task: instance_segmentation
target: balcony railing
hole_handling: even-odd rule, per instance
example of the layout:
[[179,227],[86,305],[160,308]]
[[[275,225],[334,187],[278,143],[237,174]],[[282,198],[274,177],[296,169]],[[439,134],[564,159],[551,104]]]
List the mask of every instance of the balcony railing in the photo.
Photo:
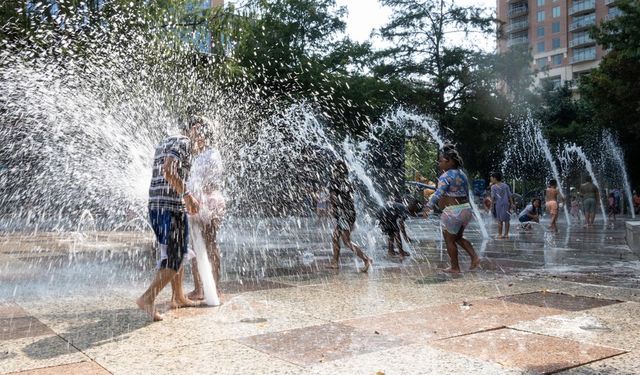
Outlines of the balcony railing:
[[581,51],[577,53],[576,54],[574,50],[574,54],[571,58],[571,64],[574,64],[586,61],[596,60],[596,52],[595,48],[593,48],[585,51]]
[[595,40],[588,36],[588,35],[584,35],[582,36],[576,37],[569,41],[569,47],[572,48],[580,46],[583,46],[591,44],[595,44]]
[[526,36],[521,36],[523,37],[510,38],[507,42],[507,46],[510,47],[516,45],[523,44],[527,44],[528,42],[528,37]]
[[528,13],[528,6],[526,5],[522,5],[524,6],[519,6],[513,7],[509,9],[508,14],[510,18],[518,17],[524,15]]
[[568,14],[571,16],[589,12],[595,10],[596,5],[596,1],[594,0],[585,0],[578,2],[574,2],[572,6],[569,9]]
[[605,15],[605,21],[610,21],[618,17],[623,13],[620,9],[616,8],[611,8],[609,13],[606,17]]
[[511,32],[510,33],[526,29],[529,27],[529,23],[527,19],[523,21],[515,22],[508,25],[507,28],[507,32]]
[[606,4],[608,6],[613,4],[617,1],[615,0],[605,0],[605,6]]
[[569,31],[576,31],[588,28],[595,25],[596,23],[596,19],[594,14],[592,17],[591,17],[580,19],[570,23],[569,27]]

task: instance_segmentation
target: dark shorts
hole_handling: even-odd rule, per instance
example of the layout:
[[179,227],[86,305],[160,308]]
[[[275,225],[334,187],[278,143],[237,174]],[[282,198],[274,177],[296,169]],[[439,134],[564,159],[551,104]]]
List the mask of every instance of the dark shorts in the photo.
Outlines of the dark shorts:
[[398,222],[387,221],[383,221],[381,222],[380,223],[380,228],[383,233],[384,234],[390,236],[400,232],[400,229],[397,223]]
[[175,212],[166,210],[149,209],[149,214],[150,222],[157,240],[159,244],[167,246],[167,258],[160,261],[159,268],[169,268],[178,271],[185,255],[187,254],[189,241],[189,233],[188,218],[186,213]]
[[336,214],[335,216],[338,228],[342,231],[352,230],[356,220],[355,212],[349,211],[344,211]]
[[596,210],[596,200],[593,198],[585,198],[583,201],[583,209],[585,213],[590,214],[595,214]]

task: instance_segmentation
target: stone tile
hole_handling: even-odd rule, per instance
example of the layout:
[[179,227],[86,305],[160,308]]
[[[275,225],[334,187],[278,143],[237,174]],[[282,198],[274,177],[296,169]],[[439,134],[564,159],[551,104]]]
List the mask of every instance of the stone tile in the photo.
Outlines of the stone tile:
[[266,374],[301,375],[306,373],[300,367],[233,341],[226,340],[215,342],[177,347],[172,349],[159,351],[143,347],[133,347],[126,353],[109,354],[105,353],[96,361],[115,375],[143,375],[152,374],[156,375],[191,374],[233,375],[242,374]]
[[9,374],[12,375],[57,375],[61,374],[70,375],[108,375],[112,374],[94,362],[90,361],[76,363],[29,370]]
[[242,295],[237,295],[220,307],[194,308],[172,311],[166,314],[162,322],[149,323],[144,319],[144,325],[137,327],[121,323],[120,319],[108,320],[113,328],[121,330],[111,338],[108,333],[101,336],[101,340],[94,339],[95,333],[81,334],[94,329],[79,328],[74,331],[79,333],[74,343],[89,356],[99,362],[102,358],[121,357],[129,356],[131,351],[136,351],[140,348],[159,351],[165,351],[180,347],[217,341],[251,336],[321,324],[327,322],[298,312],[292,305],[247,299]]
[[637,375],[640,361],[640,352],[635,351],[591,363],[568,370],[558,373],[564,375],[599,375],[604,374],[627,375]]
[[457,294],[439,290],[435,288],[423,289],[402,288],[401,286],[374,281],[362,280],[355,280],[349,283],[335,283],[319,286],[315,286],[281,289],[257,292],[247,294],[243,296],[251,300],[276,302],[294,306],[299,311],[317,318],[334,321],[358,317],[368,316],[413,309],[420,307],[448,303],[454,301],[462,302],[466,297]]
[[288,361],[304,366],[334,360],[402,345],[403,341],[389,336],[377,335],[373,333],[359,331],[352,327],[343,324],[329,323],[322,325],[314,326],[239,339],[237,341],[262,352],[268,353]]
[[561,310],[543,308],[493,300],[479,300],[468,303],[449,304],[395,313],[342,321],[341,323],[372,333],[377,332],[384,336],[399,337],[406,341],[417,342],[429,341],[507,326],[516,322],[536,319],[542,316],[548,316],[562,313]]
[[536,306],[553,308],[562,310],[573,311],[579,311],[599,307],[620,303],[622,301],[594,298],[582,296],[576,296],[560,293],[552,293],[543,291],[537,292],[497,297],[498,299],[509,302]]
[[434,347],[489,361],[497,362],[506,367],[518,368],[531,373],[542,374],[554,372],[625,353],[623,351],[612,348],[584,343],[565,339],[509,329],[500,329],[445,339],[430,343]]
[[309,373],[316,374],[407,374],[418,375],[451,374],[516,375],[522,373],[517,370],[506,369],[499,364],[480,360],[423,345],[413,344],[354,356],[314,365],[309,369]]
[[27,316],[27,317],[4,318],[0,318],[0,341],[16,339],[28,337],[34,337],[53,334],[54,332],[36,318]]
[[590,285],[573,284],[569,283],[568,287],[564,292],[574,295],[587,296],[597,298],[615,299],[616,300],[640,302],[640,289],[614,287],[610,286]]
[[631,302],[617,304],[578,312],[567,313],[562,315],[545,317],[532,321],[515,324],[513,328],[585,342],[628,350],[640,350],[640,322],[637,318],[638,311],[640,311],[640,303]]
[[28,337],[0,342],[0,372],[1,374],[47,367],[79,362],[88,360],[89,358],[77,350],[66,341],[56,335],[46,335],[48,336]]

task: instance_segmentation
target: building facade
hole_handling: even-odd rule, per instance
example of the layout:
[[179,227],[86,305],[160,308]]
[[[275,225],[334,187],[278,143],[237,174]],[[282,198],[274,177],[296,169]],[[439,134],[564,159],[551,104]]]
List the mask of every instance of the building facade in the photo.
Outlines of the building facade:
[[536,72],[536,85],[542,80],[551,80],[557,87],[566,83],[571,85],[579,79],[580,75],[587,73],[597,66],[606,52],[589,35],[588,30],[602,21],[615,17],[621,13],[612,0],[497,0],[497,15],[501,23],[498,35],[498,50],[503,52],[515,46],[528,46],[533,56],[533,67]]

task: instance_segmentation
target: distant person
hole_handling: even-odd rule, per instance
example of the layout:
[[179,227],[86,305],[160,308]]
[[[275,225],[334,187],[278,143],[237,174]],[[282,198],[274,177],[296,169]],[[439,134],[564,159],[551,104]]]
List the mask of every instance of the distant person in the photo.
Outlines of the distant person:
[[580,201],[578,199],[575,195],[571,195],[571,206],[570,213],[572,217],[573,218],[580,221],[581,220],[580,213],[581,209],[580,205]]
[[633,208],[636,215],[640,214],[640,193],[639,195],[637,191],[634,191],[633,194]]
[[583,212],[585,216],[586,225],[591,226],[594,224],[596,212],[596,208],[600,205],[600,194],[597,188],[593,183],[591,177],[587,175],[586,182],[581,185],[579,190],[582,201],[582,206]]
[[453,145],[445,145],[439,153],[439,167],[443,172],[438,181],[437,189],[428,202],[424,214],[426,218],[437,203],[443,211],[440,217],[443,234],[451,264],[444,272],[451,273],[461,273],[458,258],[458,245],[464,248],[471,258],[471,271],[480,265],[480,259],[471,243],[463,237],[465,228],[473,217],[473,213],[469,201],[469,185],[467,176],[461,169],[463,165],[463,160]]
[[351,234],[355,224],[356,219],[356,215],[353,192],[353,188],[348,177],[348,168],[346,163],[339,159],[333,166],[332,176],[329,189],[330,195],[329,201],[332,212],[336,221],[336,226],[332,235],[333,257],[330,267],[336,269],[340,267],[339,261],[340,253],[340,240],[359,257],[364,262],[364,266],[360,272],[367,272],[372,264],[372,260],[364,253],[362,249],[351,241]]
[[[510,188],[506,183],[502,182],[502,174],[499,172],[493,172],[490,176],[491,184],[491,198],[493,202],[493,214],[498,224],[498,239],[505,239],[509,237],[511,209],[513,204],[512,194]],[[503,225],[504,227],[504,235],[503,232]]]
[[549,227],[550,230],[557,231],[557,222],[559,210],[559,201],[562,196],[558,188],[558,184],[555,179],[551,179],[545,192],[545,205],[551,217],[551,223]]
[[492,210],[493,203],[491,197],[491,191],[489,187],[485,192],[483,200],[483,204],[484,208],[487,213],[491,212]]
[[[391,199],[385,203],[386,204],[377,211],[377,216],[381,230],[388,238],[388,255],[393,256],[410,256],[410,254],[403,249],[401,236],[404,236],[405,240],[410,241],[409,237],[407,236],[405,224],[404,222],[408,216],[408,210],[405,205],[392,199]],[[397,246],[399,252],[395,252],[394,247],[394,242]]]
[[187,181],[191,167],[191,158],[202,151],[205,143],[206,125],[199,117],[193,117],[183,129],[183,135],[172,136],[163,140],[155,149],[152,177],[149,192],[149,210],[150,222],[156,237],[161,254],[156,275],[150,286],[136,302],[140,309],[146,312],[152,321],[160,321],[164,317],[155,309],[155,298],[170,281],[172,286],[172,297],[171,306],[175,308],[194,306],[198,304],[185,297],[183,289],[183,261],[188,254],[189,231],[187,214],[198,214],[200,204],[187,188]]
[[[207,149],[195,159],[188,184],[189,188],[199,200],[201,207],[195,226],[200,225],[206,248],[207,256],[211,265],[212,272],[216,287],[218,296],[221,296],[220,276],[221,260],[220,252],[217,240],[217,236],[226,208],[226,203],[220,189],[222,180],[222,161],[219,151],[212,149]],[[198,267],[197,260],[195,256],[192,260],[192,271],[194,282],[194,290],[186,296],[193,300],[204,300],[203,282]]]
[[613,218],[613,221],[616,221],[616,214],[618,213],[618,209],[617,202],[615,195],[612,191],[608,197],[608,216],[609,218]]
[[538,198],[534,198],[531,203],[526,206],[519,214],[519,222],[522,223],[524,229],[531,229],[531,222],[540,223],[541,205],[541,200]]

